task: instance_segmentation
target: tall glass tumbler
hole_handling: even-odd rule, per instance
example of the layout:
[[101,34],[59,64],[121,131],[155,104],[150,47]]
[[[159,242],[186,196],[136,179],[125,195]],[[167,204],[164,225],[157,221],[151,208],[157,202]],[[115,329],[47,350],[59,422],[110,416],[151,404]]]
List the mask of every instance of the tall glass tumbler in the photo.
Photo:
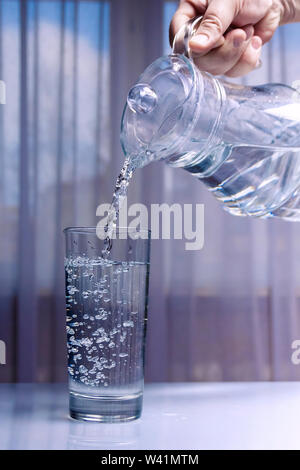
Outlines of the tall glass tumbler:
[[66,238],[66,256],[65,261],[66,283],[67,337],[70,402],[70,414],[72,418],[90,421],[117,422],[134,420],[140,416],[142,408],[144,373],[144,354],[147,314],[150,246],[150,232],[118,228],[108,260],[102,257],[103,241],[96,236],[96,228],[68,228],[64,230]]

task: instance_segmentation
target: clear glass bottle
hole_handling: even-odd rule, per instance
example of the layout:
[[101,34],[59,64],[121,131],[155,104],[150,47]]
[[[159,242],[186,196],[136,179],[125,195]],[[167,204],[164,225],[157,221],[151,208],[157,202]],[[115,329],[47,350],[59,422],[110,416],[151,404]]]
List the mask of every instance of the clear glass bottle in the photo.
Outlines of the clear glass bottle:
[[[174,54],[160,58],[150,65],[139,78],[138,82],[129,92],[122,119],[121,142],[125,154],[134,160],[136,166],[143,166],[154,160],[163,159],[167,164],[184,169],[201,180],[231,214],[264,217],[276,216],[300,221],[300,94],[291,87],[281,84],[268,84],[254,87],[235,85],[219,79],[199,70],[185,54]],[[194,29],[186,28],[180,37],[184,52],[188,55],[188,40]]]

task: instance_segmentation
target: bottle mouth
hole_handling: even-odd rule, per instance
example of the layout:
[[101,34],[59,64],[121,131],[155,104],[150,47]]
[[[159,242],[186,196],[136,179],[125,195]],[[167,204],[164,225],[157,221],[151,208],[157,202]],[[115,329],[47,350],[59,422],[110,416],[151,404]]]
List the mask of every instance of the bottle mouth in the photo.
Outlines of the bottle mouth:
[[133,86],[129,92],[126,105],[123,113],[121,129],[121,144],[126,155],[137,155],[147,152],[149,157],[155,153],[155,159],[165,158],[171,147],[176,147],[192,125],[197,103],[201,98],[203,91],[203,85],[200,78],[201,74],[197,73],[191,61],[184,56],[173,54],[159,59],[149,66],[141,76],[137,84]]

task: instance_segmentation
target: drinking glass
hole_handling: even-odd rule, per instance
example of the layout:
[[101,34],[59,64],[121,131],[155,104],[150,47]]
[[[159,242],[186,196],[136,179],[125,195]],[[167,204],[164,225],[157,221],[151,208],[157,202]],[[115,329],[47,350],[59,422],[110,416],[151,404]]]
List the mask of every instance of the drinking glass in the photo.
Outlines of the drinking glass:
[[144,374],[144,354],[147,314],[149,273],[150,239],[150,232],[141,230],[118,228],[115,233],[109,257],[103,257],[102,252],[105,243],[97,237],[96,228],[71,228],[64,229],[66,240],[66,254],[65,263],[66,285],[67,335],[69,388],[70,398],[70,414],[72,418],[90,421],[112,422],[129,421],[139,417],[142,409]]

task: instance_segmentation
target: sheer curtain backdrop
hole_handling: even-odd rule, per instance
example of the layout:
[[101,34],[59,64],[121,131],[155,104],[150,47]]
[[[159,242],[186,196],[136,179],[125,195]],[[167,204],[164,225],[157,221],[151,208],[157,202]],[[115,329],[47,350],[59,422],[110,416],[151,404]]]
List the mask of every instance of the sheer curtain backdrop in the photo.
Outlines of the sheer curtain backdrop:
[[[123,161],[119,140],[120,118],[128,89],[148,64],[164,52],[169,52],[167,25],[177,4],[160,0],[64,0],[1,0],[0,5],[0,78],[7,83],[7,104],[0,107],[0,337],[7,345],[7,365],[0,365],[0,381],[60,381],[66,379],[63,249],[62,228],[72,225],[93,225],[97,224],[96,207],[101,203],[110,201],[114,182]],[[129,202],[162,203],[203,203],[205,207],[205,244],[201,252],[185,251],[185,240],[154,241],[152,248],[146,377],[150,381],[299,380],[300,367],[291,363],[291,343],[300,338],[300,224],[273,220],[265,221],[234,217],[227,214],[200,183],[190,175],[158,163],[137,172],[129,192]],[[250,74],[243,82],[250,84],[278,81],[290,84],[300,78],[300,63],[297,48],[300,38],[300,25],[282,27],[269,45],[264,47],[262,68]]]

